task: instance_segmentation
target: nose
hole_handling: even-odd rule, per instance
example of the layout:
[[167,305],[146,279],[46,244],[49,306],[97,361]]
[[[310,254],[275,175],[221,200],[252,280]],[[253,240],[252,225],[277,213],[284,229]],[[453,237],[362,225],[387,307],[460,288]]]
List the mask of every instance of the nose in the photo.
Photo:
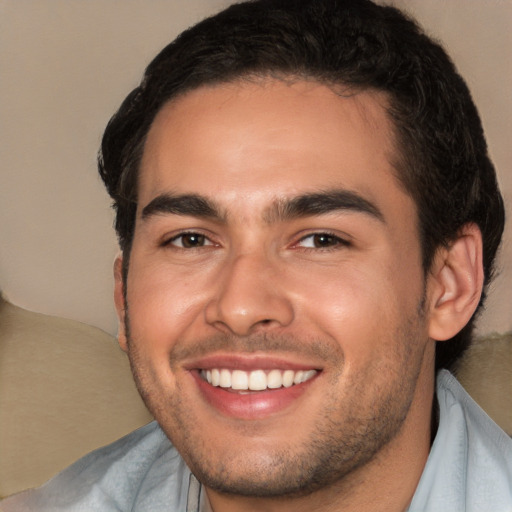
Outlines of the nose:
[[291,302],[278,282],[279,278],[278,273],[269,262],[253,254],[239,256],[223,268],[222,274],[215,287],[217,295],[207,304],[205,313],[207,322],[222,331],[227,331],[240,336],[245,336],[260,330],[269,330],[289,325],[294,317],[294,311]]

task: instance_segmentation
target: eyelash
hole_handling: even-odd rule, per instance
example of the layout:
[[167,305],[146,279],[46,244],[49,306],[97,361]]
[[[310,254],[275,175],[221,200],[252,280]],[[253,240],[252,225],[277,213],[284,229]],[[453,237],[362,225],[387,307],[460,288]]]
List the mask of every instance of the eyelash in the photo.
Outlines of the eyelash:
[[[182,232],[164,241],[162,245],[165,247],[168,246],[172,246],[177,249],[186,250],[196,249],[204,247],[215,246],[216,244],[210,240],[207,236],[202,233],[194,231],[185,231],[187,232]],[[201,245],[187,247],[183,245],[183,241],[187,236],[192,237],[203,240],[203,242],[208,242]],[[180,239],[181,239],[181,245],[177,245],[173,243]]]
[[333,233],[327,231],[323,232],[317,232],[311,233],[300,238],[296,245],[298,245],[308,239],[313,239],[316,237],[324,237],[330,240],[332,243],[323,247],[301,247],[305,250],[309,250],[314,251],[318,250],[327,251],[332,251],[337,250],[351,246],[351,243],[345,239],[344,239]]

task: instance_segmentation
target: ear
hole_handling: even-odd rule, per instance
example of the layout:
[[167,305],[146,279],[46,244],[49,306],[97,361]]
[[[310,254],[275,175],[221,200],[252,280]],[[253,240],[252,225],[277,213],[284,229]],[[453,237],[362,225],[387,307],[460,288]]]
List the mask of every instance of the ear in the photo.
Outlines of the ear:
[[126,312],[125,295],[123,275],[123,258],[121,254],[117,254],[114,264],[114,277],[115,281],[114,292],[114,299],[118,320],[118,342],[123,351],[127,352],[127,342],[125,322],[126,316]]
[[439,248],[430,272],[428,288],[430,297],[429,337],[437,341],[450,339],[456,334],[469,322],[479,303],[483,287],[482,238],[480,230],[475,224],[469,224],[464,226],[456,240],[448,247]]

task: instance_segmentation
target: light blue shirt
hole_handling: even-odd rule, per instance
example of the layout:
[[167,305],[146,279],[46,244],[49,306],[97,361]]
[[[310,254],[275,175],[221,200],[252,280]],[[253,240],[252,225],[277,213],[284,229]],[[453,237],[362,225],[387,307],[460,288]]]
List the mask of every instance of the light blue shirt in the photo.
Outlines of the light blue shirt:
[[[206,509],[205,494],[200,485],[157,424],[153,422],[112,444],[91,453],[78,461],[38,489],[23,492],[0,503],[2,512],[94,512],[198,512]],[[442,370],[437,377],[437,393],[440,415],[439,428],[418,487],[408,511],[413,512],[512,512],[512,440],[487,416],[448,372]]]
[[420,481],[409,508],[409,512],[512,512],[512,439],[499,428],[472,399],[452,375],[446,371],[441,371],[437,379],[437,393],[440,415],[439,428]]

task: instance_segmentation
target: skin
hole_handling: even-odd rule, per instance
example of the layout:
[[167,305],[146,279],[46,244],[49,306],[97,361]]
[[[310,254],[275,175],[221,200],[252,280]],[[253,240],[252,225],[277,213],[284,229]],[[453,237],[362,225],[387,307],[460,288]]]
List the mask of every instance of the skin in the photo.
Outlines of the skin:
[[[138,208],[127,282],[123,283],[120,258],[116,264],[116,303],[122,325],[120,343],[129,355],[136,382],[147,405],[196,476],[204,483],[214,511],[289,510],[405,510],[413,495],[430,449],[430,424],[434,384],[434,332],[440,340],[459,326],[450,315],[453,296],[443,300],[448,290],[458,290],[456,265],[447,266],[449,251],[442,252],[426,278],[422,267],[415,205],[398,182],[393,167],[394,142],[384,96],[372,91],[342,97],[326,86],[310,82],[285,83],[269,80],[199,88],[167,104],[156,117],[146,141],[139,177]],[[197,372],[203,367],[317,369],[318,374],[295,392],[282,392],[282,400],[268,392],[240,398],[218,388],[207,392]],[[335,191],[336,206],[321,212],[308,208],[298,214],[293,198]],[[471,252],[478,231],[471,230],[459,250],[463,259],[478,264],[478,246]]]

